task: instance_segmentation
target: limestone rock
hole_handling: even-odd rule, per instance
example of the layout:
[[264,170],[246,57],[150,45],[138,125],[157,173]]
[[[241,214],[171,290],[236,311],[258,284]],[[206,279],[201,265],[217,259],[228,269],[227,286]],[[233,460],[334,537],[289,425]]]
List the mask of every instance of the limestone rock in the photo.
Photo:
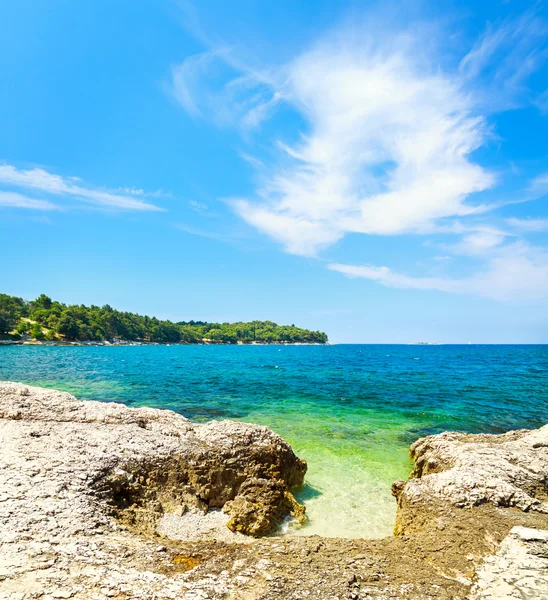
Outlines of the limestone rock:
[[[398,504],[395,534],[403,536],[416,535],[424,542],[428,537],[437,537],[440,541],[439,563],[447,575],[473,584],[471,599],[548,598],[548,425],[536,430],[518,430],[499,435],[471,435],[449,432],[420,439],[411,446],[410,453],[415,465],[409,482],[394,482],[392,490]],[[464,560],[457,568],[455,545],[469,561],[468,569]]]
[[288,514],[301,521],[305,516],[289,489],[302,483],[306,466],[281,438],[262,426],[225,422],[198,425],[173,412],[88,401],[82,403],[67,393],[0,382],[0,600],[71,598],[79,600],[131,599],[296,600],[305,598],[443,600],[491,600],[495,598],[546,597],[548,429],[513,432],[499,436],[470,436],[448,433],[420,440],[411,448],[416,464],[411,481],[394,483],[393,491],[398,500],[397,535],[381,540],[367,540],[285,536],[251,537],[272,531]]
[[523,511],[532,511],[548,514],[548,425],[533,431],[521,430],[499,435],[471,435],[449,432],[420,439],[411,446],[410,454],[416,465],[407,483],[397,482],[392,487],[398,502],[396,533],[404,533],[423,527],[419,514],[426,504],[458,508],[469,508],[488,504],[494,507],[514,507]]
[[[0,386],[0,421],[7,436],[26,437],[30,443],[20,446],[25,459],[34,445],[42,449],[44,435],[48,438],[47,447],[56,447],[59,451],[56,455],[57,471],[71,471],[71,479],[83,484],[86,495],[107,501],[124,522],[153,531],[156,520],[164,513],[182,513],[189,509],[206,511],[212,508],[222,508],[228,501],[238,497],[241,488],[249,479],[272,482],[285,493],[290,494],[288,489],[302,484],[307,466],[280,437],[264,427],[228,421],[194,424],[175,412],[145,408],[133,409],[120,404],[89,401],[83,402],[66,393],[3,382]],[[261,531],[271,533],[279,522],[279,502],[276,507],[261,514]],[[263,501],[268,502],[271,497],[265,494]]]
[[522,527],[514,527],[501,544],[496,554],[487,558],[477,573],[477,580],[470,595],[471,600],[489,600],[535,598],[541,599],[548,598],[548,531]]
[[[175,412],[145,408],[132,409],[120,404],[78,400],[68,393],[5,382],[0,382],[0,545],[0,581],[39,571],[40,580],[64,563],[59,557],[80,557],[74,568],[85,568],[85,556],[108,560],[109,552],[96,546],[94,540],[111,547],[119,522],[142,534],[155,535],[158,521],[166,514],[180,515],[190,510],[204,513],[238,499],[242,489],[245,497],[249,492],[248,482],[260,481],[280,491],[287,500],[284,504],[273,494],[256,495],[257,512],[245,511],[246,526],[239,531],[270,534],[296,503],[290,492],[291,487],[302,484],[307,464],[298,458],[286,442],[266,427],[227,421],[196,425]],[[52,597],[62,597],[64,587],[59,587]],[[237,503],[232,508],[232,518],[238,518]],[[276,502],[272,507],[261,506],[261,502]]]

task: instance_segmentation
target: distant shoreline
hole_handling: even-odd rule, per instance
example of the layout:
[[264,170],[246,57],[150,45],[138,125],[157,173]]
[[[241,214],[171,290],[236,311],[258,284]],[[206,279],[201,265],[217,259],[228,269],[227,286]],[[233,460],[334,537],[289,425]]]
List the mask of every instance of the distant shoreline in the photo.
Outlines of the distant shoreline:
[[326,344],[329,338],[325,332],[311,330],[292,325],[281,325],[269,320],[259,320],[230,322],[182,321],[174,322],[114,309],[108,305],[101,306],[67,305],[53,300],[44,294],[32,301],[0,293],[0,339],[40,345],[47,342],[53,345],[117,345],[154,343],[163,345],[180,344],[225,344],[229,345],[261,343],[268,344]]
[[324,346],[333,345],[328,342],[324,343],[306,342],[291,342],[281,341],[265,342],[253,341],[247,342],[239,341],[235,343],[212,340],[206,340],[198,342],[172,342],[168,343],[164,342],[132,341],[103,342],[89,341],[49,341],[27,340],[0,340],[0,346],[10,346],[14,345],[21,346],[58,346],[109,347],[148,346],[277,346]]

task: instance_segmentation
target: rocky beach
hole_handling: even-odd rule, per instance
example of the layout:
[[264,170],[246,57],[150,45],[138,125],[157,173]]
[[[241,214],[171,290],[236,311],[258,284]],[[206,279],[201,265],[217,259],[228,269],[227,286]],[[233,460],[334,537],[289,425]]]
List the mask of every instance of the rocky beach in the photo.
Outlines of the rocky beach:
[[0,293],[0,600],[548,600],[548,0],[504,1],[366,0],[277,1],[176,0],[148,1],[0,0],[0,82],[0,238],[4,252]]
[[13,600],[67,598],[243,599],[308,598],[350,599],[381,598],[540,598],[548,596],[548,428],[514,431],[499,435],[439,434],[420,439],[410,447],[415,467],[408,482],[396,481],[392,489],[398,505],[394,536],[378,540],[284,536],[275,534],[286,519],[305,520],[304,510],[291,493],[303,483],[307,467],[284,440],[265,427],[225,421],[196,424],[171,411],[143,408],[134,409],[118,404],[78,400],[69,394],[5,381],[0,386],[0,597]]

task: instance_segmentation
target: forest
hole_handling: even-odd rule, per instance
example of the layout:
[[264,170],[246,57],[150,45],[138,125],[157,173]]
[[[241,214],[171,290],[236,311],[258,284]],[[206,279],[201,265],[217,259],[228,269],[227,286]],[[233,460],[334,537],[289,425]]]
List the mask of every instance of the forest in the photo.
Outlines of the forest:
[[101,306],[68,305],[53,300],[44,294],[31,301],[0,293],[0,338],[15,340],[28,338],[53,342],[73,341],[88,342],[114,342],[118,341],[164,343],[315,343],[324,344],[328,342],[327,334],[319,331],[312,331],[291,325],[279,325],[271,321],[258,321],[227,323],[212,323],[201,321],[186,321],[174,322],[117,310],[108,305]]

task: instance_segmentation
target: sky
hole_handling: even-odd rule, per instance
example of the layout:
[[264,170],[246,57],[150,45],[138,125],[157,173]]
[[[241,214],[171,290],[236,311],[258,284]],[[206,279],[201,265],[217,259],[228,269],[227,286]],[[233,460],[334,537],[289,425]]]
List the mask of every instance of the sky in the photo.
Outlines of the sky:
[[507,0],[424,2],[308,1],[130,0],[8,0],[0,1],[0,239],[2,292],[31,299],[43,292],[63,302],[103,305],[174,320],[226,321],[264,319],[326,331],[335,343],[402,343],[422,341],[456,343],[548,343],[548,9],[544,3]]

